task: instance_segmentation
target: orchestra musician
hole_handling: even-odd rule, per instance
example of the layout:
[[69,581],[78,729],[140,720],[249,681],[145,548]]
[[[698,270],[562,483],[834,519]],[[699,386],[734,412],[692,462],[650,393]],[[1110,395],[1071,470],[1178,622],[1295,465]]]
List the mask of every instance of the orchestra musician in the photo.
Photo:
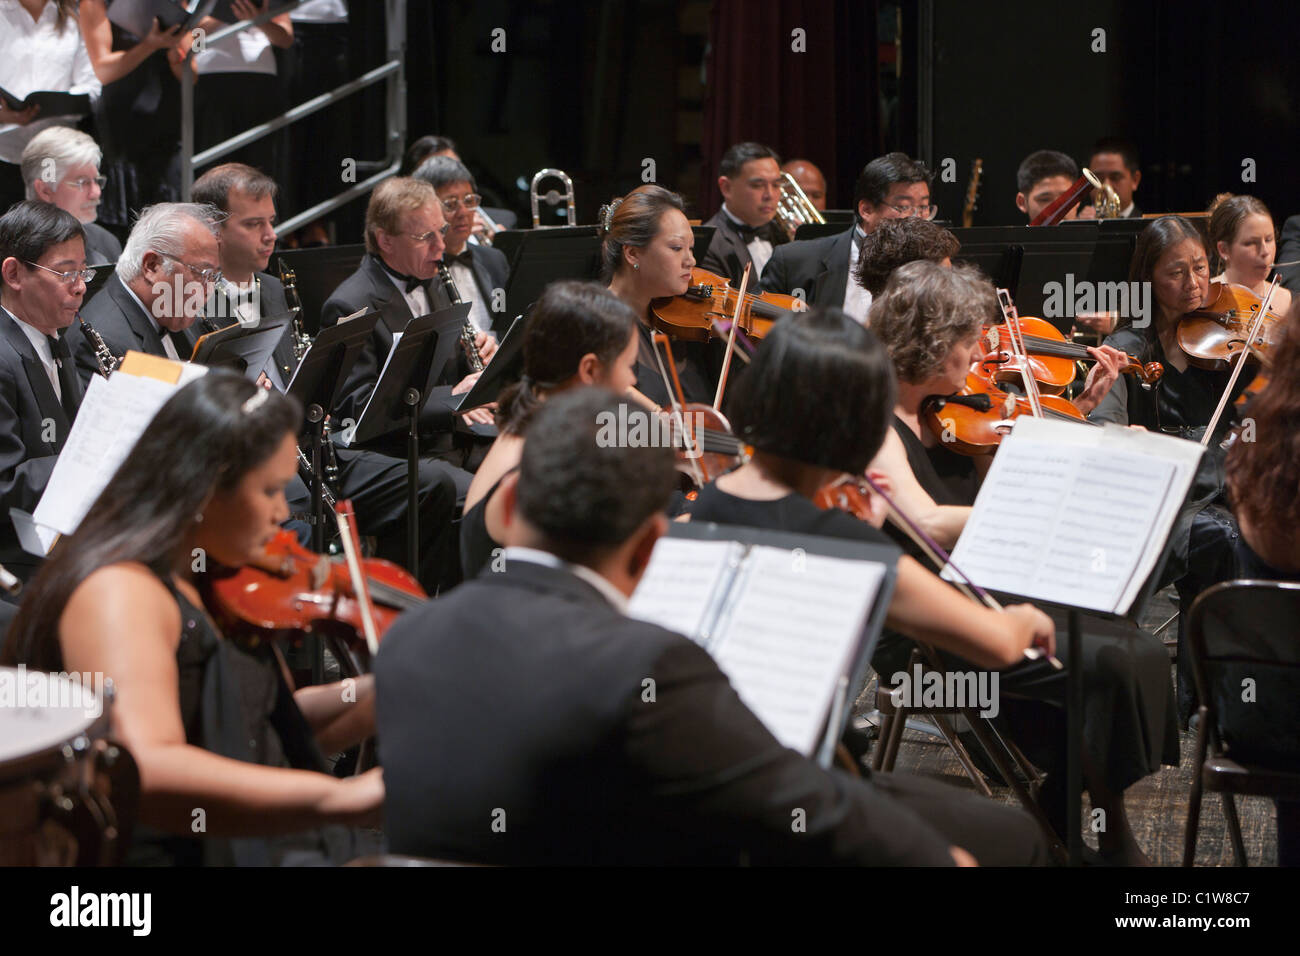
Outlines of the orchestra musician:
[[95,222],[102,193],[103,178],[100,174],[101,150],[92,137],[78,130],[63,126],[56,126],[38,133],[23,149],[21,167],[27,198],[53,203],[76,216],[85,229],[87,261],[94,264],[115,263],[122,252],[121,242],[109,231]]
[[[884,509],[875,501],[871,523],[842,512],[819,510],[809,499],[840,474],[861,475],[886,435],[895,387],[890,355],[874,335],[837,310],[818,310],[780,322],[761,344],[746,375],[735,388],[728,410],[738,438],[755,448],[750,461],[704,488],[690,510],[692,520],[879,542]],[[882,676],[904,670],[912,647],[903,635],[934,645],[952,669],[990,668],[1000,670],[1003,709],[1000,717],[1048,778],[1040,800],[1059,834],[1066,834],[1064,674],[1044,660],[1022,660],[1029,646],[1061,646],[1068,638],[1049,617],[1028,604],[996,611],[960,595],[908,555],[899,559],[897,583],[885,626],[895,631],[882,640],[872,664]],[[1122,791],[1166,762],[1178,764],[1178,744],[1168,692],[1168,659],[1160,642],[1133,629],[1092,620],[1083,635],[1085,695],[1083,771],[1093,804],[1106,810],[1108,830],[1100,835],[1100,854],[1110,862],[1141,863],[1146,860],[1127,822]],[[900,270],[873,309],[873,322],[890,328],[900,306],[939,314],[937,295],[919,291],[905,298],[897,291],[907,282],[942,289],[949,313],[978,311],[992,295],[968,288],[978,281],[967,269],[948,270],[931,263],[915,263]]]
[[356,678],[348,694],[332,683],[290,692],[275,645],[263,641],[254,651],[220,635],[210,616],[205,578],[219,566],[236,569],[257,557],[289,512],[283,490],[296,472],[295,438],[302,421],[296,402],[228,372],[213,371],[179,390],[165,403],[72,535],[61,539],[26,593],[5,645],[4,662],[48,670],[103,673],[115,685],[110,734],[128,748],[141,775],[138,821],[127,859],[128,864],[249,864],[342,860],[375,847],[351,827],[378,825],[384,795],[380,768],[343,780],[326,773],[321,754],[345,750],[374,732],[371,678]]
[[757,281],[775,248],[789,241],[789,237],[775,217],[780,196],[779,156],[770,147],[754,142],[741,142],[728,147],[720,162],[718,184],[724,200],[718,212],[703,224],[716,228],[701,264],[704,269],[727,278],[735,285],[739,283],[747,265],[753,265],[751,278],[756,292]]
[[1117,137],[1102,137],[1094,146],[1087,166],[1105,184],[1110,185],[1117,195],[1120,205],[1119,218],[1142,218],[1142,210],[1135,205],[1134,195],[1142,180],[1139,157],[1135,146],[1128,141]]
[[523,375],[520,381],[505,388],[498,400],[497,419],[499,434],[480,466],[469,489],[460,526],[461,566],[466,579],[472,578],[497,555],[504,536],[504,497],[498,493],[503,479],[516,470],[525,445],[526,432],[539,407],[551,396],[583,385],[599,385],[621,395],[634,385],[639,344],[636,313],[608,290],[594,283],[563,281],[550,284],[530,312],[523,345]]
[[16,508],[31,514],[42,496],[80,406],[83,392],[70,355],[82,337],[74,322],[92,272],[87,270],[82,225],[73,215],[49,203],[27,200],[14,204],[0,219],[0,436],[0,562],[22,580],[34,573],[40,560],[22,547],[9,509]]
[[807,159],[797,158],[783,163],[780,168],[782,173],[789,173],[803,191],[814,208],[823,213],[827,209],[826,186],[825,177],[819,168]]
[[913,217],[930,220],[937,210],[932,204],[930,190],[931,174],[924,164],[900,152],[893,152],[873,160],[864,167],[855,184],[854,197],[856,224],[842,233],[816,239],[794,241],[775,250],[761,278],[764,291],[792,294],[800,288],[808,304],[841,306],[844,311],[864,323],[871,305],[871,292],[860,283],[850,280],[857,270],[862,241],[884,221]]
[[[226,163],[211,169],[193,183],[194,200],[208,204],[223,213],[217,228],[222,276],[212,292],[203,322],[211,330],[239,322],[255,326],[264,317],[284,316],[289,310],[282,282],[266,270],[276,242],[276,182],[258,169],[239,163]],[[361,449],[335,447],[334,453],[338,466],[337,498],[352,500],[361,532],[377,538],[376,556],[404,565],[408,555],[408,483],[406,459]],[[454,520],[457,496],[454,481],[446,470],[432,461],[421,461],[418,470],[420,567],[411,570],[430,594],[458,581]],[[294,330],[291,323],[286,328],[264,370],[264,383],[284,393],[299,363],[294,350]],[[310,499],[305,482],[294,480],[287,493],[294,512],[310,511]]]
[[[1080,177],[1079,165],[1067,154],[1051,150],[1042,150],[1032,153],[1023,160],[1017,170],[1017,185],[1016,206],[1031,222],[1044,209],[1070,188]],[[1080,211],[1076,205],[1064,215],[1063,219],[1088,218],[1095,216],[1095,210],[1090,206]]]
[[[1267,292],[1274,263],[1277,256],[1277,234],[1271,214],[1263,202],[1251,196],[1223,193],[1211,204],[1208,240],[1222,267],[1222,272],[1212,280],[1226,282],[1245,287],[1262,299]],[[1292,293],[1280,283],[1270,306],[1270,310],[1284,316],[1290,311]]]
[[[675,484],[674,453],[656,444],[607,443],[597,439],[602,415],[619,415],[618,398],[602,388],[575,388],[544,401],[530,424],[518,471],[504,480],[504,561],[443,598],[405,614],[387,634],[375,664],[378,737],[385,778],[387,831],[393,852],[502,864],[604,864],[763,863],[1030,864],[1043,860],[1042,837],[1023,812],[905,774],[874,774],[867,781],[822,768],[778,742],[744,705],[707,651],[679,634],[625,616],[626,604],[667,524],[663,511]],[[807,828],[790,826],[795,807],[807,812]]]

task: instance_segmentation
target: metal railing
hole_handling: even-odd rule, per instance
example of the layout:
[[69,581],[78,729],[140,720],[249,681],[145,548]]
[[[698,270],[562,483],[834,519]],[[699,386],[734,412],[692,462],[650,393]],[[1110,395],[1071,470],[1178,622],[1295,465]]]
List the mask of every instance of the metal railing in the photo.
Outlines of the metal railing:
[[[191,200],[195,170],[381,81],[387,83],[386,110],[387,135],[385,157],[382,161],[357,161],[357,170],[378,170],[363,180],[277,224],[277,231],[283,235],[327,214],[368,192],[399,169],[406,138],[406,81],[405,76],[406,0],[385,0],[387,62],[358,77],[289,109],[279,116],[241,132],[196,154],[194,150],[194,74],[192,68],[193,47],[188,53],[181,70],[181,194],[184,201]],[[299,7],[303,0],[291,0],[269,9],[255,18],[231,24],[203,38],[205,45],[237,34]]]

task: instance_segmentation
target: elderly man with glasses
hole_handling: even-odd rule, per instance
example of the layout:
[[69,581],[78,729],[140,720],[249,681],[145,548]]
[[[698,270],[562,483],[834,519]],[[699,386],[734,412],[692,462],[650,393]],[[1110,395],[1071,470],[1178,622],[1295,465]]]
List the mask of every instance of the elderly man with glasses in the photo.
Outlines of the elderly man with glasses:
[[55,126],[41,132],[32,139],[22,152],[21,171],[27,199],[50,203],[74,215],[84,226],[87,262],[94,264],[115,263],[121,253],[122,245],[116,236],[95,222],[103,189],[107,181],[98,171],[103,154],[94,139],[85,133],[69,127]]

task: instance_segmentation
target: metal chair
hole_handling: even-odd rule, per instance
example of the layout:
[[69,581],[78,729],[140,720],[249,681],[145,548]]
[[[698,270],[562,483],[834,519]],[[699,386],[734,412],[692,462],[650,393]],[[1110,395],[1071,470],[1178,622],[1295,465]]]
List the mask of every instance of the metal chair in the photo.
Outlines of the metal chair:
[[1300,802],[1300,740],[1296,733],[1300,713],[1300,583],[1242,580],[1218,584],[1199,594],[1190,611],[1186,637],[1199,707],[1194,776],[1185,835],[1183,866],[1193,866],[1203,789],[1221,793],[1237,866],[1248,865],[1234,798],[1235,793]]

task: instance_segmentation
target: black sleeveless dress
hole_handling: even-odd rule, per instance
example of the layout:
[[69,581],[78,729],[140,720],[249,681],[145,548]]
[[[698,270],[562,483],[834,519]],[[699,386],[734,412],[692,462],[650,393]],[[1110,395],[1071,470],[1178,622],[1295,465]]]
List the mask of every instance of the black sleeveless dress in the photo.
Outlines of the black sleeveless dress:
[[517,466],[504,473],[475,505],[463,514],[459,521],[459,535],[461,566],[464,579],[468,580],[478,575],[491,561],[502,545],[491,537],[486,525],[486,510],[489,502],[506,476],[517,470]]

